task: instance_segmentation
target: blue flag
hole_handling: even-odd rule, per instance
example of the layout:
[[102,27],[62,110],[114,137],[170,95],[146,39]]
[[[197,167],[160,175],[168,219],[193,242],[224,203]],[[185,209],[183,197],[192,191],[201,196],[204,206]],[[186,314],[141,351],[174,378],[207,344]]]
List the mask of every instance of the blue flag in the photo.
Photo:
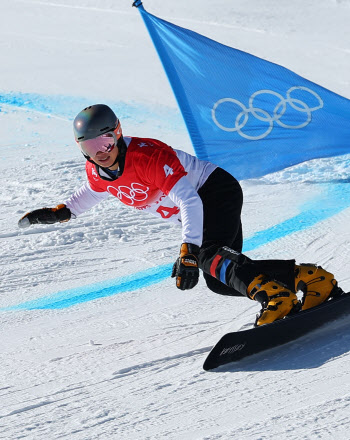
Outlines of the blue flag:
[[350,101],[302,77],[283,67],[230,47],[223,45],[194,32],[175,25],[148,13],[140,2],[136,2],[162,62],[179,105],[197,155],[201,159],[208,160],[222,167],[239,179],[258,177],[314,158],[329,157],[350,153]]

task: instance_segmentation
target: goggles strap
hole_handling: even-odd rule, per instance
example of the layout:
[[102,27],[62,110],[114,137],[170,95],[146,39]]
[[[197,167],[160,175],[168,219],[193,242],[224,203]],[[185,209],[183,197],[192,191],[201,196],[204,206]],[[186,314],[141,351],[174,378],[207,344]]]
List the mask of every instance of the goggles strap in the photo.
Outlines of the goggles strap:
[[126,144],[122,135],[117,141],[118,153],[115,163],[119,162],[119,168],[118,177],[121,176],[124,170],[125,163],[125,159],[127,148]]

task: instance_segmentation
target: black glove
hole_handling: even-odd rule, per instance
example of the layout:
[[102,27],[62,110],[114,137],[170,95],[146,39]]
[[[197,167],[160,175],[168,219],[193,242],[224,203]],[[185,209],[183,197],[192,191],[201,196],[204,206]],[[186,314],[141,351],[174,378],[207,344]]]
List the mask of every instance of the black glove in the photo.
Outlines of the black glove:
[[196,245],[184,243],[181,246],[180,255],[174,265],[173,268],[171,277],[176,277],[176,285],[178,289],[184,290],[191,289],[197,285],[199,277],[198,258],[200,248]]
[[60,204],[53,208],[43,208],[35,210],[26,214],[19,220],[18,225],[19,227],[24,228],[28,227],[33,224],[52,224],[58,222],[65,222],[71,219],[71,211],[64,204]]

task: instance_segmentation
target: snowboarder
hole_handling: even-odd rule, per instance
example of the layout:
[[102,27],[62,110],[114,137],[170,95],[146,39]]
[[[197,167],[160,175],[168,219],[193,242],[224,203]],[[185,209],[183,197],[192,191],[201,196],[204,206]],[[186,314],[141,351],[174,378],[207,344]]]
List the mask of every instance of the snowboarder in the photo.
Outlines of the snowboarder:
[[[179,255],[173,267],[172,275],[176,280],[176,285],[180,290],[191,289],[198,283],[200,267],[203,273],[208,288],[219,294],[235,296],[242,295],[259,302],[262,307],[256,321],[256,325],[268,324],[289,314],[308,309],[322,303],[337,291],[337,282],[332,274],[313,264],[296,265],[295,260],[254,260],[241,253],[243,244],[241,218],[243,198],[241,187],[236,179],[226,171],[209,162],[203,161],[182,151],[173,149],[160,140],[123,136],[120,122],[112,109],[102,103],[85,108],[77,115],[73,123],[75,139],[86,160],[87,182],[64,203],[52,208],[37,209],[24,215],[19,222],[19,227],[26,227],[32,224],[48,224],[67,221],[78,216],[106,198],[111,194],[128,206],[151,213],[168,221],[174,221],[182,226],[182,242]],[[303,291],[302,301],[298,300],[296,291]]]

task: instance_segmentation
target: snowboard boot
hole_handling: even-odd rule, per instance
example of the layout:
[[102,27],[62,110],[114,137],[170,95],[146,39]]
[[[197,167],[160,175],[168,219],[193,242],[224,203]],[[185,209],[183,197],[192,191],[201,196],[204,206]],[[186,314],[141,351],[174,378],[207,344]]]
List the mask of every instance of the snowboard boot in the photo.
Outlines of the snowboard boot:
[[339,289],[333,275],[322,268],[322,267],[310,264],[295,265],[295,291],[303,291],[302,306],[302,310],[306,310],[322,303],[331,297],[338,293]]
[[270,323],[276,320],[281,319],[288,315],[288,314],[298,312],[302,306],[295,293],[285,287],[281,284],[275,281],[270,279],[264,275],[259,275],[250,283],[247,289],[247,294],[249,298],[261,303],[262,308],[255,322],[255,326],[258,326]]

